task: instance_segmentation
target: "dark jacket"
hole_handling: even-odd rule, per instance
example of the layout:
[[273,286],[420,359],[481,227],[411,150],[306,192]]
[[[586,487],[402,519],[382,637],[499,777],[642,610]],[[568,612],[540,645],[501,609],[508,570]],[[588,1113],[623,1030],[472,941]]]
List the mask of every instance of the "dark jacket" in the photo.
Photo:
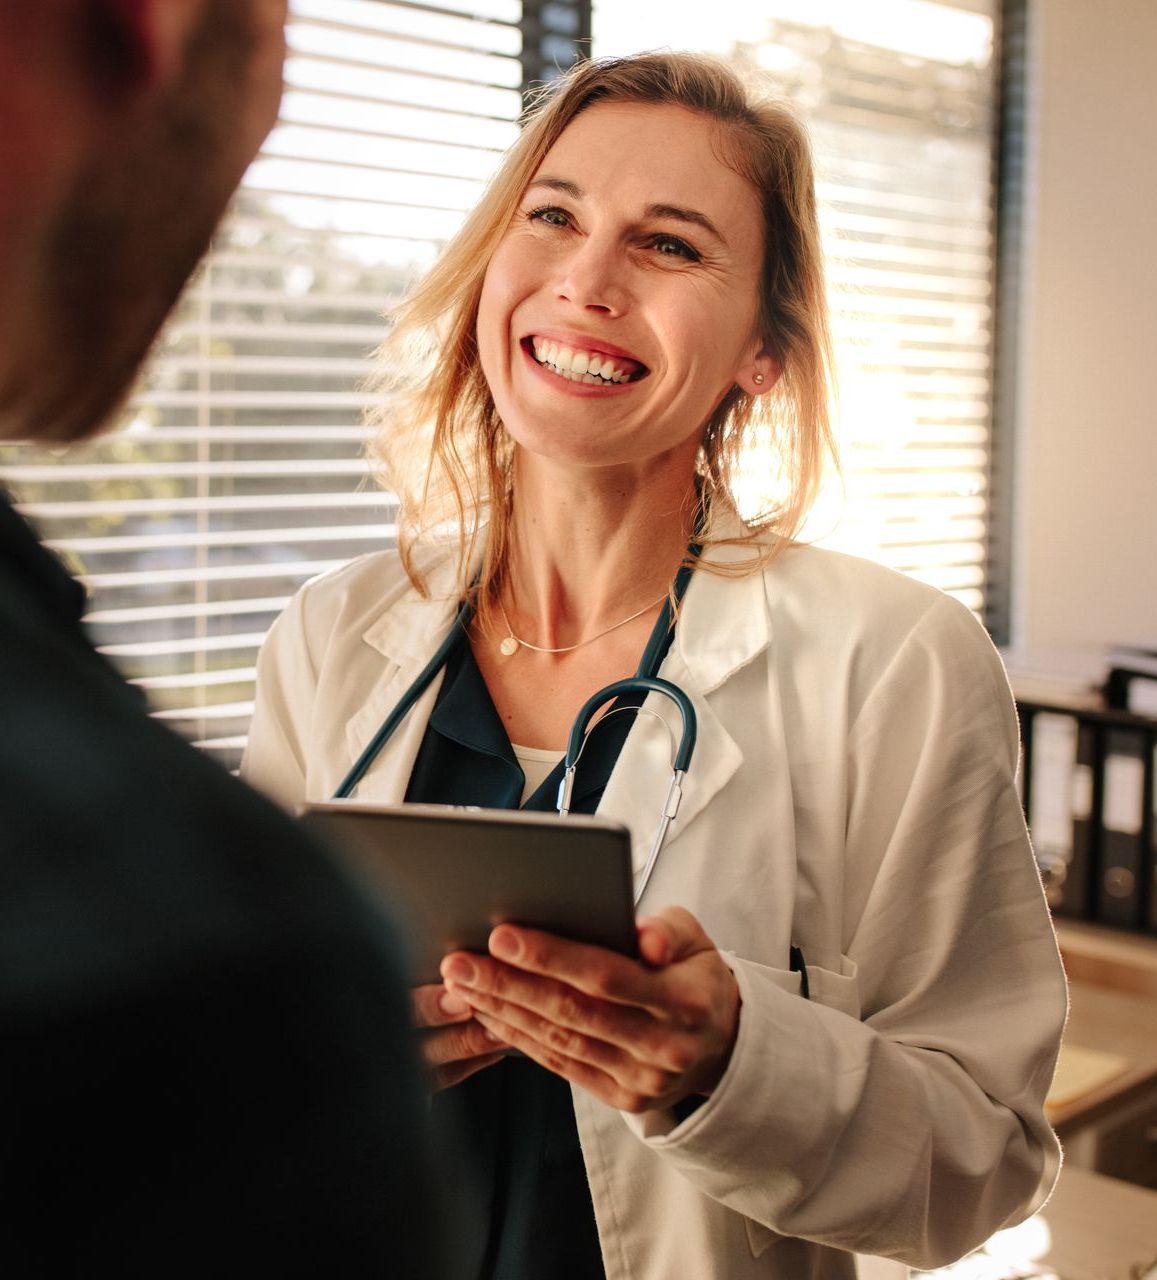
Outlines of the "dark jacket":
[[413,1054],[405,988],[390,929],[378,913],[288,818],[147,716],[140,698],[89,645],[79,624],[83,592],[0,497],[0,1135],[0,1267],[12,1277],[71,1275],[107,1269],[120,1276],[251,1275],[427,1278],[443,1274],[436,1253],[446,1228],[433,1229],[432,1168],[423,1132],[426,1110]]

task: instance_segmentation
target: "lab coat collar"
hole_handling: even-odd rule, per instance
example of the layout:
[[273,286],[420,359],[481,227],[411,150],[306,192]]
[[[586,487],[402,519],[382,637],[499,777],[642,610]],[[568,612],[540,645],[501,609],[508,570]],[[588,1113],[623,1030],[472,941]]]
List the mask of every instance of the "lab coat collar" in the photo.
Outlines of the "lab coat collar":
[[419,557],[419,565],[428,586],[425,598],[407,578],[400,594],[383,602],[383,610],[363,632],[363,640],[389,660],[403,667],[415,663],[420,669],[437,648],[459,608],[461,600],[461,582],[452,548],[436,548]]
[[[728,577],[700,568],[693,574],[677,624],[673,653],[695,674],[696,684],[703,693],[711,692],[765,648],[770,638],[763,575],[755,572],[742,577]],[[400,596],[384,604],[383,611],[363,632],[364,641],[401,667],[415,662],[420,669],[442,639],[461,602],[461,584],[452,547],[431,549],[421,558],[429,592],[425,598],[407,581]],[[757,547],[724,544],[707,549],[703,562],[732,568],[732,572],[752,562]],[[741,537],[745,529],[737,515],[725,511],[712,519],[711,537]]]
[[[349,765],[355,761],[388,715],[407,692],[452,626],[460,605],[459,581],[451,548],[438,548],[423,555],[419,563],[426,577],[428,593],[425,597],[406,579],[400,591],[383,598],[381,610],[365,629],[361,639],[385,658],[382,682],[373,689],[362,708],[345,725]],[[367,803],[401,804],[443,678],[440,672],[382,749],[357,788],[356,798]]]
[[[672,653],[665,666],[678,664],[685,668],[698,691],[708,694],[766,649],[771,639],[764,575],[758,571],[739,576],[741,568],[752,565],[759,548],[726,544],[709,548],[703,555],[703,565],[693,574],[677,623]],[[722,537],[733,527],[721,521],[712,528]],[[705,567],[710,564],[732,570],[730,574],[716,573]],[[734,530],[736,535],[743,530],[736,520]]]

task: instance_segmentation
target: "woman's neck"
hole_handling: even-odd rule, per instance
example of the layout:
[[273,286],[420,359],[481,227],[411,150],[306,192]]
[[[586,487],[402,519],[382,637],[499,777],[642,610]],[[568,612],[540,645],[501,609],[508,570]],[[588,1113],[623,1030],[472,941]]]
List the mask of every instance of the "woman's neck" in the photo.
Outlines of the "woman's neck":
[[514,631],[537,644],[554,647],[578,643],[663,600],[685,552],[696,518],[694,475],[686,468],[681,476],[671,466],[641,471],[576,472],[555,467],[541,459],[522,456],[517,461],[509,559],[500,597]]

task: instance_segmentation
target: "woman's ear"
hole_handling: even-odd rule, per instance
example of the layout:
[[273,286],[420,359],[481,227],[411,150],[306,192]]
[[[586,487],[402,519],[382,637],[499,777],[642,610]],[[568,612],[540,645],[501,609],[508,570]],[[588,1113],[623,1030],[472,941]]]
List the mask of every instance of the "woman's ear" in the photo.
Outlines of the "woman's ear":
[[782,366],[770,349],[764,345],[741,370],[736,380],[737,385],[747,394],[753,397],[765,394],[775,386],[782,372]]
[[180,78],[190,37],[197,26],[205,6],[205,0],[94,0],[91,9],[90,54],[107,86],[115,92],[125,94],[165,87]]

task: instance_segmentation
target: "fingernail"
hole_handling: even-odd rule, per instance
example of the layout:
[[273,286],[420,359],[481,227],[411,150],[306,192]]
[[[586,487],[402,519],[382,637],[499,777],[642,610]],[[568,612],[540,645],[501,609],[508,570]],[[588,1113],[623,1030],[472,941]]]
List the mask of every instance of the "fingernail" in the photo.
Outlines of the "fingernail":
[[502,1043],[499,1037],[492,1032],[488,1027],[483,1026],[483,1036],[486,1041],[493,1044],[498,1044]]
[[446,992],[441,997],[439,1003],[441,1011],[446,1015],[451,1017],[464,1015],[470,1013],[470,1006],[460,997],[452,992]]
[[474,984],[476,977],[475,966],[462,956],[456,956],[443,962],[442,971],[444,978],[458,983],[465,986],[470,986]]
[[513,960],[518,958],[522,951],[521,942],[513,931],[498,929],[491,935],[490,944],[490,949],[492,953],[504,959]]

